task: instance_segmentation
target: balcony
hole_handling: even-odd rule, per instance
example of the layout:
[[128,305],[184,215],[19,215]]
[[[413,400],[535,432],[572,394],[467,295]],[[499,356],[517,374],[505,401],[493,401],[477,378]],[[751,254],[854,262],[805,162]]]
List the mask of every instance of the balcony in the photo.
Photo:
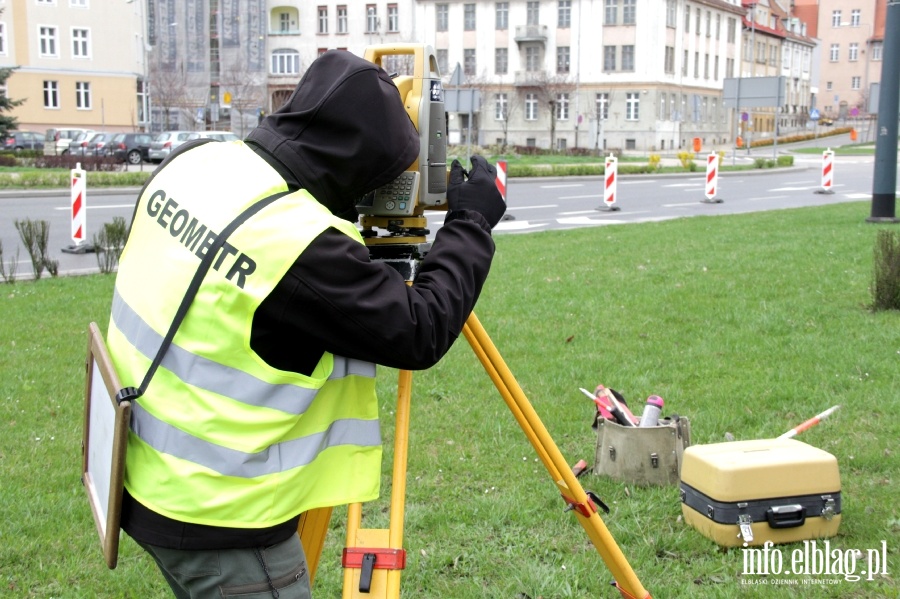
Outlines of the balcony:
[[535,87],[545,85],[547,81],[548,77],[546,70],[540,69],[542,70],[524,71],[515,71],[514,84],[517,87]]
[[547,32],[548,29],[546,25],[527,25],[523,26],[516,26],[515,41],[520,44],[525,43],[535,43],[546,44],[548,35]]

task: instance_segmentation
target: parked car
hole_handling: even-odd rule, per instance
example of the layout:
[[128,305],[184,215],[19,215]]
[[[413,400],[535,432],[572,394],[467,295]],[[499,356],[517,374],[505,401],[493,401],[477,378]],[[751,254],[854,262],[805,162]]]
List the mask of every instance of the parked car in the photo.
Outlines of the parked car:
[[149,152],[149,158],[151,162],[160,162],[166,158],[173,150],[186,141],[192,132],[188,131],[167,131],[156,135],[151,142]]
[[62,153],[81,156],[87,156],[87,147],[91,139],[98,132],[91,130],[86,130],[77,135],[74,139],[71,140],[66,150]]
[[70,144],[77,137],[81,134],[87,132],[94,132],[84,128],[52,128],[46,130],[44,140],[44,155],[62,155],[68,153]]
[[820,126],[830,126],[834,123],[833,119],[826,117],[821,117],[818,122]]
[[241,139],[235,134],[229,131],[202,131],[193,133],[188,137],[188,141],[196,139],[208,138],[220,141],[237,141]]
[[2,149],[18,151],[25,150],[42,150],[44,146],[44,136],[38,133],[27,131],[9,131],[7,135],[2,142]]
[[90,139],[85,148],[85,156],[96,156],[100,157],[105,155],[105,148],[108,142],[114,137],[115,133],[99,133],[95,133]]
[[107,155],[111,155],[116,159],[134,165],[140,164],[144,161],[150,162],[149,154],[149,150],[152,139],[152,135],[148,133],[120,133],[115,135],[106,147],[107,151]]

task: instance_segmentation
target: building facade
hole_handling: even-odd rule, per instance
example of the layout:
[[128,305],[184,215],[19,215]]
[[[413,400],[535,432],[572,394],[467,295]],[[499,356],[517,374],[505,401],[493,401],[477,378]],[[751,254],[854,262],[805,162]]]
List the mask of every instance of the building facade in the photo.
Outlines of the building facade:
[[17,67],[6,83],[5,93],[11,98],[26,100],[11,113],[18,121],[20,130],[31,130],[42,133],[49,128],[82,127],[111,132],[139,130],[148,123],[147,96],[144,85],[145,61],[143,30],[144,15],[142,2],[101,2],[97,0],[2,0],[0,6],[0,67]]
[[[112,130],[229,129],[243,137],[264,113],[277,109],[288,97],[311,61],[327,49],[346,49],[361,56],[370,45],[413,42],[434,47],[445,86],[458,68],[454,82],[481,98],[476,109],[449,114],[449,141],[559,149],[665,151],[689,148],[696,137],[706,144],[728,144],[738,135],[763,137],[807,127],[806,117],[817,93],[815,36],[785,0],[413,0],[309,3],[298,0],[33,0],[0,0],[0,59],[4,65],[23,65],[9,81],[8,94],[28,101],[16,111],[23,129],[68,125]],[[785,76],[783,106],[743,111],[725,107],[722,92],[725,78]],[[878,32],[874,29],[865,49],[866,60],[875,62]],[[854,18],[851,8],[851,22],[866,23],[867,9]],[[860,74],[860,87],[872,76]],[[886,0],[866,0],[874,6]],[[824,4],[837,0],[810,0]]]

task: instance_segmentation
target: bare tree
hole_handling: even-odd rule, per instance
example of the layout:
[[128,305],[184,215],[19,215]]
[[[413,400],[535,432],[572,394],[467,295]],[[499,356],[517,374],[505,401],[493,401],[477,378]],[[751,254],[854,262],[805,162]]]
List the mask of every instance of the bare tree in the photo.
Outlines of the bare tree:
[[247,60],[234,60],[222,69],[220,80],[220,88],[231,95],[231,110],[237,113],[240,123],[240,137],[244,138],[244,114],[263,107],[266,99],[266,74],[249,70]]
[[522,97],[515,87],[503,84],[496,79],[484,78],[470,79],[469,84],[479,90],[482,98],[481,112],[483,120],[493,115],[494,120],[503,133],[503,140],[501,152],[505,153],[508,146],[508,133],[510,120],[522,109]]
[[559,99],[565,94],[570,94],[576,90],[575,84],[569,79],[568,75],[562,74],[551,75],[546,71],[536,71],[529,74],[529,77],[522,90],[535,94],[539,104],[548,107],[550,119],[550,145],[552,150],[555,146],[555,138],[558,104]]
[[[155,61],[150,68],[151,93],[154,105],[162,110],[163,116],[163,130],[170,130],[174,127],[170,120],[172,110],[184,108],[187,99],[190,95],[188,89],[188,83],[181,70],[165,68]],[[173,125],[178,128],[178,122]]]

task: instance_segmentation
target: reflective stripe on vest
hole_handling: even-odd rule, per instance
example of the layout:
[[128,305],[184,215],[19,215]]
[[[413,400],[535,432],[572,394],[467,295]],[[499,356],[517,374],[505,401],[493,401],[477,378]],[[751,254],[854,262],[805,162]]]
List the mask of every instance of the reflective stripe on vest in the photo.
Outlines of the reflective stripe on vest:
[[[239,370],[217,363],[187,351],[174,344],[168,348],[161,365],[187,384],[225,395],[249,405],[259,405],[294,414],[302,414],[315,397],[316,390],[293,385],[271,384]],[[118,292],[114,292],[111,317],[117,328],[132,345],[148,359],[152,360],[164,337],[152,330],[122,298]],[[332,380],[352,375],[368,377],[375,377],[375,364],[335,356],[333,370],[329,376]]]

